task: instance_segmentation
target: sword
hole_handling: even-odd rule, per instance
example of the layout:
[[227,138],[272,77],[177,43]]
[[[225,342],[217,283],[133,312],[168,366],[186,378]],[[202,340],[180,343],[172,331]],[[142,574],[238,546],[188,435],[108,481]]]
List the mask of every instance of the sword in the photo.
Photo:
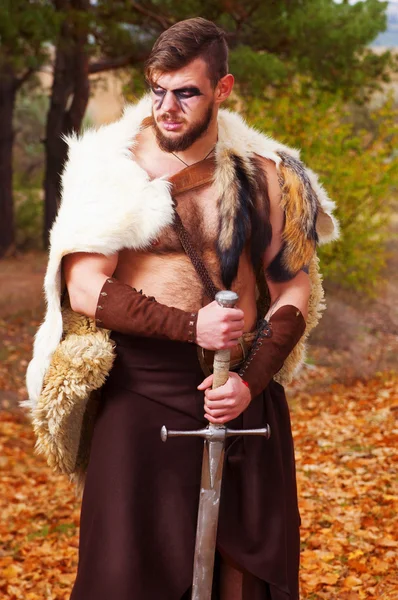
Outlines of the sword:
[[[206,428],[189,431],[168,431],[164,425],[161,429],[161,438],[164,443],[170,437],[184,436],[189,437],[200,437],[204,439],[204,447],[196,538],[192,593],[191,600],[211,600],[218,519],[220,501],[225,445],[226,438],[239,435],[260,435],[268,439],[270,435],[270,429],[269,425],[261,429],[233,430],[225,426],[210,423]],[[220,350],[215,352],[213,374],[213,389],[225,384],[229,379],[230,350]],[[216,301],[223,307],[233,308],[238,300],[238,295],[231,291],[221,291],[216,294]]]

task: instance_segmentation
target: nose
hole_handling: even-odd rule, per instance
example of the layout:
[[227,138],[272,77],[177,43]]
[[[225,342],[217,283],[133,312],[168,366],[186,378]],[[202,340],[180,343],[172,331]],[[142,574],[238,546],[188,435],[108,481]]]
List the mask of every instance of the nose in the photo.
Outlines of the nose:
[[168,112],[177,111],[179,108],[179,106],[175,96],[172,91],[167,91],[165,95],[162,103],[162,107],[163,111]]

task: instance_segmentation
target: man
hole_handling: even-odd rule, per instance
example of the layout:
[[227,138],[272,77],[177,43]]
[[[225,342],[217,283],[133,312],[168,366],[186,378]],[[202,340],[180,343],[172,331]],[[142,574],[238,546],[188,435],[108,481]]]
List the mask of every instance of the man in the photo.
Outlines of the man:
[[[45,282],[50,312],[59,317],[55,306],[60,290],[60,262],[73,314],[85,315],[100,330],[111,330],[117,358],[102,390],[95,422],[82,502],[78,574],[70,600],[177,600],[190,597],[203,442],[195,439],[177,439],[163,446],[158,435],[162,425],[176,429],[195,429],[207,423],[230,423],[233,428],[271,426],[271,440],[237,437],[227,446],[218,536],[214,597],[221,600],[298,599],[299,525],[293,451],[289,415],[283,388],[272,377],[299,362],[304,336],[314,324],[322,295],[317,277],[315,243],[336,237],[337,225],[329,213],[333,206],[313,173],[301,164],[296,152],[248,128],[238,116],[218,110],[231,94],[235,80],[228,70],[228,51],[224,32],[210,22],[200,18],[179,22],[160,36],[147,62],[146,77],[150,87],[150,98],[129,109],[118,123],[70,141],[70,154],[63,178],[64,193],[61,208],[52,232],[50,260]],[[212,375],[204,377],[197,351],[209,362],[211,351],[227,348],[238,351],[242,337],[256,331],[259,315],[263,319],[247,360],[242,354],[226,385],[212,391]],[[176,210],[217,289],[230,288],[239,294],[238,308],[219,308],[183,248],[175,224]],[[53,371],[61,372],[56,347],[61,336],[57,328],[48,351],[43,390],[35,357],[29,368],[28,385],[39,401],[51,389],[60,390],[79,361],[77,352],[55,388]],[[192,189],[177,186],[179,174],[192,173],[212,158],[213,176]],[[270,298],[267,314],[258,315],[256,276],[260,270],[265,275]],[[49,321],[49,313],[35,341],[36,358]],[[48,418],[47,433],[56,430],[55,423],[41,412],[41,425]],[[95,369],[95,353],[84,361],[86,370]],[[176,183],[171,200],[169,179]],[[75,384],[67,383],[69,398]]]

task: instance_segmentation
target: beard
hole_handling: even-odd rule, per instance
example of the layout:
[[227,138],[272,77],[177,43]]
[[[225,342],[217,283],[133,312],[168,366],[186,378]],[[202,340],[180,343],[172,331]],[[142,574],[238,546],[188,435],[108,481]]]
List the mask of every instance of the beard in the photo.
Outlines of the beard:
[[169,137],[163,134],[158,125],[153,114],[154,128],[158,145],[164,151],[168,153],[185,151],[206,132],[211,122],[213,115],[213,106],[210,104],[204,117],[200,122],[196,123],[187,131],[179,136]]

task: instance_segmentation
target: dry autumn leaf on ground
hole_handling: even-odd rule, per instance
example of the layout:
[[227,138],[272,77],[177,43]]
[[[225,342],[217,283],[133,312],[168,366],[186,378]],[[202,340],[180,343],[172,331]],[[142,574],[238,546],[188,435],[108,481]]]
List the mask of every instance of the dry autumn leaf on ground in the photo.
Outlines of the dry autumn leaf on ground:
[[[398,408],[398,377],[385,374],[365,383],[359,382],[351,386],[335,385],[328,391],[316,395],[300,392],[291,397],[292,417],[296,448],[300,506],[302,521],[301,590],[303,600],[395,600],[398,596],[398,576],[396,567],[398,555],[397,478],[396,419]],[[68,600],[75,576],[77,565],[80,503],[76,500],[73,489],[65,477],[53,474],[41,458],[34,454],[34,440],[30,426],[22,413],[14,410],[0,412],[0,460],[1,478],[0,501],[0,597],[5,600]]]
[[[330,384],[341,376],[342,362],[348,360],[340,352],[332,367],[312,346],[311,353],[317,364],[307,366],[289,388],[289,397],[295,441],[301,519],[301,600],[398,600],[397,436],[398,394],[398,376],[386,372],[378,377],[349,385]],[[65,477],[53,474],[42,458],[35,454],[33,433],[24,413],[17,409],[17,401],[26,398],[24,376],[32,348],[32,338],[42,317],[43,306],[40,292],[45,264],[45,255],[33,255],[1,262],[0,267],[0,576],[0,600],[69,600],[77,569],[80,502],[75,497],[73,488]],[[388,346],[390,338],[383,337],[378,343]]]

